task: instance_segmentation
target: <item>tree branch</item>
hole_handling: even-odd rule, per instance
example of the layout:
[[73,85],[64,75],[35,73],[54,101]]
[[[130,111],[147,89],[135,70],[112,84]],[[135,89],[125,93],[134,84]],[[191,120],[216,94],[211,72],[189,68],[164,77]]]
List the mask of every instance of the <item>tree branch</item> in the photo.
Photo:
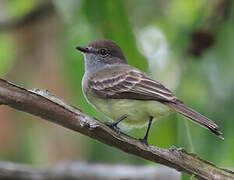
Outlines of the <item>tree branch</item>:
[[168,179],[179,180],[181,176],[180,173],[170,168],[163,166],[140,166],[118,165],[92,164],[89,164],[85,162],[77,162],[69,163],[58,165],[52,168],[38,168],[27,165],[5,162],[0,162],[0,179],[16,180],[16,176],[18,180],[46,180],[50,179],[62,180],[66,179],[73,180],[71,179],[80,180],[118,180],[122,179],[135,180],[151,180],[160,178],[164,179]]
[[219,168],[207,161],[200,158],[196,155],[192,153],[189,153],[182,149],[172,148],[169,150],[153,146],[147,146],[143,144],[138,140],[128,136],[122,133],[119,135],[114,131],[99,121],[88,116],[80,110],[68,105],[62,100],[47,92],[41,91],[30,91],[1,79],[0,80],[0,99],[2,103],[16,109],[38,116],[42,118],[78,132],[104,143],[117,148],[130,154],[161,164],[192,175],[199,179],[211,180],[219,180],[234,179],[234,172],[226,169]]

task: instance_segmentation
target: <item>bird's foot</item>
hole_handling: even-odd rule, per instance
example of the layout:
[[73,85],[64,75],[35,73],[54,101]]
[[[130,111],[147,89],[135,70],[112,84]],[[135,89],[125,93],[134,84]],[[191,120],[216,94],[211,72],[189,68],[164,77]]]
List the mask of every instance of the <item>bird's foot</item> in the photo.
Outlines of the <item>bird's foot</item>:
[[106,122],[105,124],[110,127],[116,131],[119,136],[120,132],[120,128],[117,126],[120,122],[126,118],[127,118],[127,115],[124,115],[120,117],[120,118],[113,122]]
[[147,130],[145,135],[144,138],[141,138],[139,139],[141,143],[147,146],[149,145],[147,139],[148,141],[148,137],[149,133],[153,118],[151,115],[148,123],[148,125]]
[[106,125],[111,128],[115,130],[119,136],[120,133],[120,129],[117,125],[117,123],[113,122],[114,123],[110,122],[105,122],[105,126]]
[[181,147],[179,148],[175,147],[177,146],[172,145],[169,149],[169,151],[173,152],[178,151],[183,151],[185,149]]
[[139,138],[139,141],[143,144],[147,146],[149,145],[147,139],[145,138]]

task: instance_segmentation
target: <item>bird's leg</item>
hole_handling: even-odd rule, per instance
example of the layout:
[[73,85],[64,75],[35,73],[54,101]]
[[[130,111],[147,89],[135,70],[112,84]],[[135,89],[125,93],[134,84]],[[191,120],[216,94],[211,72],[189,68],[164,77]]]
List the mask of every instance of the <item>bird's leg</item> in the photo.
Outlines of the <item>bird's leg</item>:
[[142,138],[138,139],[143,143],[147,145],[148,145],[148,140],[147,142],[149,132],[150,130],[153,118],[151,115],[148,123],[148,125],[147,130],[145,135],[143,139]]
[[120,128],[118,126],[119,123],[126,118],[127,118],[127,115],[124,115],[120,117],[120,118],[113,122],[106,122],[105,124],[110,127],[116,130],[117,133],[120,134]]

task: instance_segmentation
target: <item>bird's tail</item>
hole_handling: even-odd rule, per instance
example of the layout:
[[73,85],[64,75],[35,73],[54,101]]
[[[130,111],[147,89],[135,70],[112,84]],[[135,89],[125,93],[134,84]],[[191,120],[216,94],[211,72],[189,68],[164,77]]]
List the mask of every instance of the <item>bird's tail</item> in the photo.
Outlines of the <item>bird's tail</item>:
[[188,107],[187,107],[182,103],[164,103],[173,109],[177,112],[189,118],[195,122],[198,123],[203,126],[207,128],[212,132],[218,136],[219,138],[224,139],[221,132],[218,129],[218,125],[216,124],[212,121],[199,113]]

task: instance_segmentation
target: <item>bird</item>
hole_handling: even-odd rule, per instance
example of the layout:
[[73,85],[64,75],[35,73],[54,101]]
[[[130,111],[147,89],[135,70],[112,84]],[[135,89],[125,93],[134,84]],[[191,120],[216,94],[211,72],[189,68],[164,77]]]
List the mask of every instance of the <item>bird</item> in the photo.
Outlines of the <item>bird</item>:
[[189,107],[185,105],[183,101],[178,98],[168,89],[160,83],[154,80],[144,72],[128,64],[127,60],[122,50],[113,40],[105,39],[93,40],[86,46],[78,46],[75,48],[83,54],[85,63],[85,73],[82,80],[82,87],[83,93],[87,101],[95,108],[106,116],[110,121],[106,122],[107,125],[115,129],[119,133],[120,129],[118,125],[120,124],[127,129],[138,128],[142,127],[148,124],[146,132],[143,138],[139,138],[141,142],[148,145],[148,138],[150,129],[153,121],[155,121],[171,113],[176,112],[186,117],[196,123],[208,129],[220,138],[224,139],[219,129],[218,125],[211,120]]

